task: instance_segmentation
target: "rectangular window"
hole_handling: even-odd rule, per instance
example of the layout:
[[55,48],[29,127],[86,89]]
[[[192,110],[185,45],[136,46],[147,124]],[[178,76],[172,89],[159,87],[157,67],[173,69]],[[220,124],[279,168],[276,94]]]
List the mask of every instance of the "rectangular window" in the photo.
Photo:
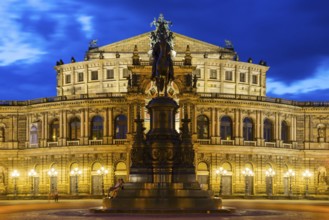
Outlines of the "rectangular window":
[[83,77],[84,78],[83,76],[83,72],[79,72],[78,75],[78,82],[80,82],[84,81]]
[[217,70],[211,69],[210,72],[210,79],[217,79]]
[[123,78],[127,78],[129,76],[129,72],[128,69],[123,69]]
[[197,69],[193,71],[193,75],[196,75],[197,78],[201,78],[201,70],[199,69]]
[[91,74],[91,80],[98,80],[98,71],[92,71]]
[[232,71],[226,71],[225,74],[225,80],[227,80],[232,81],[233,77],[233,75]]
[[66,75],[65,78],[65,83],[67,84],[71,83],[71,75]]
[[253,75],[252,78],[252,83],[254,84],[258,84],[258,79],[257,75]]
[[107,69],[107,79],[114,79],[114,70],[112,69]]
[[246,73],[242,72],[240,74],[240,82],[246,82]]

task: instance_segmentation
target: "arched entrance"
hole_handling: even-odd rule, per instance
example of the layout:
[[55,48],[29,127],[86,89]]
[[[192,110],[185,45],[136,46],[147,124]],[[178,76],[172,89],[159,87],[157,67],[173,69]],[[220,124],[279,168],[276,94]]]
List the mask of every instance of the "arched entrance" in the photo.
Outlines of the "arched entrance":
[[208,190],[209,188],[209,170],[208,165],[204,162],[200,162],[197,167],[197,181],[198,181],[200,185],[203,190]]
[[226,174],[222,175],[222,181],[221,194],[224,195],[231,195],[232,193],[232,167],[229,163],[225,162],[226,163],[223,163],[222,167],[227,171]]
[[91,194],[94,195],[102,195],[103,193],[103,176],[98,174],[97,171],[98,170],[100,170],[102,166],[99,162],[95,162],[92,166],[91,173]]
[[115,171],[115,182],[119,181],[117,180],[121,178],[122,179],[126,182],[127,178],[127,167],[125,163],[124,162],[121,162],[117,163]]

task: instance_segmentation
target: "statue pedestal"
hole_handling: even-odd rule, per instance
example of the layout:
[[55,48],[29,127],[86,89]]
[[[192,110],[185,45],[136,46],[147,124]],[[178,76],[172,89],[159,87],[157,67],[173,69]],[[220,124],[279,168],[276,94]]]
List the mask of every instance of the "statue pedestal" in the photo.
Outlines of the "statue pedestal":
[[183,183],[126,183],[124,190],[119,190],[117,197],[111,199],[107,198],[103,198],[103,205],[102,209],[93,209],[92,212],[113,213],[122,212],[153,213],[177,213],[181,212],[190,213],[205,213],[230,211],[222,208],[222,200],[219,198],[211,198],[208,192],[201,190],[198,183],[194,182],[189,184]]

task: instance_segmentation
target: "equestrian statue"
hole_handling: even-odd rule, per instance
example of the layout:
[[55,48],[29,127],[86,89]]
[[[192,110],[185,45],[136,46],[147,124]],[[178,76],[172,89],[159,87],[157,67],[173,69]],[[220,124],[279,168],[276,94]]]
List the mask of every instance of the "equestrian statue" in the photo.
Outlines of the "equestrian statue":
[[152,75],[151,79],[155,82],[159,96],[160,92],[164,92],[164,96],[168,96],[167,88],[170,82],[174,80],[174,76],[173,63],[171,58],[171,54],[173,47],[173,33],[169,30],[169,26],[172,22],[164,20],[162,13],[157,20],[153,19],[155,20],[150,24],[156,26],[156,30],[151,32],[151,43],[153,60],[152,67]]

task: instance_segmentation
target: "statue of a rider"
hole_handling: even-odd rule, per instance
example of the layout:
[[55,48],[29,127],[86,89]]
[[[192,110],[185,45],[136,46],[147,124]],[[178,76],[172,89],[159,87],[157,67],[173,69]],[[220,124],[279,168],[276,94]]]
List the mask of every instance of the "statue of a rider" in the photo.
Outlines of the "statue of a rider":
[[165,89],[164,93],[167,97],[167,87],[170,81],[174,80],[174,76],[173,63],[171,57],[171,52],[173,49],[173,34],[168,27],[173,23],[165,20],[161,13],[157,21],[156,19],[150,24],[155,26],[156,30],[151,32],[151,43],[153,60],[152,67],[152,75],[151,80],[155,80],[158,91],[158,95]]

